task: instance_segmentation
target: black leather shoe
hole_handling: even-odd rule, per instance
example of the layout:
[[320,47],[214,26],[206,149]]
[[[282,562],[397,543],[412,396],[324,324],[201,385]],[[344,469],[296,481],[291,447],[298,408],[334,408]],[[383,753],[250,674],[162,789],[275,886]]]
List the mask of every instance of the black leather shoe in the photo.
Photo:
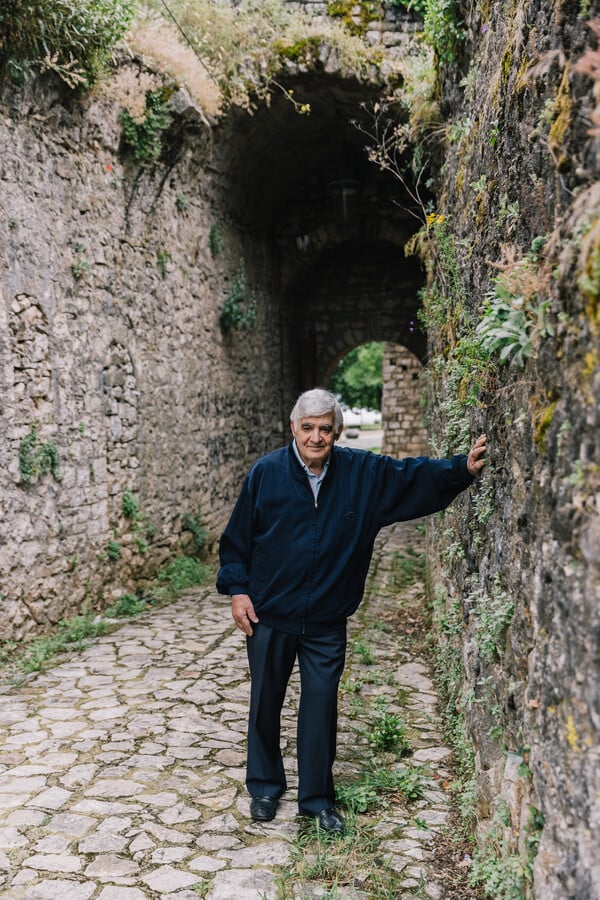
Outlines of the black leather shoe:
[[276,798],[266,796],[264,797],[253,797],[250,806],[250,812],[251,816],[254,821],[269,821],[273,819],[277,810],[278,802]]
[[301,815],[317,819],[320,828],[325,831],[330,833],[343,834],[345,830],[345,825],[344,820],[337,810],[333,807],[329,807],[321,810],[317,813],[300,810]]

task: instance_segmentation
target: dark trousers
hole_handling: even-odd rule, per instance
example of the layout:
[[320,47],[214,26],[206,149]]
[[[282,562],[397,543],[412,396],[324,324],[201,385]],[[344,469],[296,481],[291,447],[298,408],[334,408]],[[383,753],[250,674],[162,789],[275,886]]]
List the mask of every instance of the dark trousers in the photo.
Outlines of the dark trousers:
[[251,693],[248,735],[248,752],[246,785],[251,796],[280,797],[287,787],[280,746],[280,717],[287,686],[296,657],[299,665],[301,689],[297,726],[298,806],[303,812],[316,813],[335,804],[332,768],[336,753],[338,685],[345,665],[346,635],[345,625],[325,634],[309,637],[284,633],[259,623],[254,629],[254,635],[246,639],[251,678]]

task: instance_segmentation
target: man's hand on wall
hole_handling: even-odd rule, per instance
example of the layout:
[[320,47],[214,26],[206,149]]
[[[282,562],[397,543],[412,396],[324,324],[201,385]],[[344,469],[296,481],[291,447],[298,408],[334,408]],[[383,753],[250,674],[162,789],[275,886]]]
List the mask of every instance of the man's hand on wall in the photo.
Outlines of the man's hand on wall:
[[252,623],[256,624],[259,620],[256,614],[250,597],[246,594],[240,594],[231,596],[232,608],[232,615],[236,625],[242,632],[249,636],[253,635]]
[[478,476],[482,470],[485,464],[485,460],[484,456],[486,449],[486,435],[482,434],[477,440],[469,452],[467,460],[467,469],[470,475],[474,477]]

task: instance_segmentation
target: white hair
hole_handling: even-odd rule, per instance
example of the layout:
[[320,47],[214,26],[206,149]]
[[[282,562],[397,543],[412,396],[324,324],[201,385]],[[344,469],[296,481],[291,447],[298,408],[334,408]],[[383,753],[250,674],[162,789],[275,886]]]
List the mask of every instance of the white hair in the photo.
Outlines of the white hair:
[[321,416],[333,413],[334,417],[334,422],[337,430],[343,423],[343,412],[335,396],[330,392],[321,388],[314,388],[303,393],[299,396],[290,414],[290,420],[297,426],[300,419],[312,416]]

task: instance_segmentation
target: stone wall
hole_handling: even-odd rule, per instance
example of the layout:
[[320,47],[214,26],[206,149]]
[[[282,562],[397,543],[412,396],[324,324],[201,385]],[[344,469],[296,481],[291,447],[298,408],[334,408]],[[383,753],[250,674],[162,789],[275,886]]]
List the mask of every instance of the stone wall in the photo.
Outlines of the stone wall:
[[427,455],[427,434],[423,419],[423,406],[422,402],[423,386],[420,377],[423,367],[419,359],[403,346],[384,342],[382,417],[384,432],[382,452],[398,458],[409,456]]
[[[303,11],[317,21],[333,22],[341,25],[351,32],[360,34],[369,45],[384,49],[386,54],[392,57],[405,52],[415,34],[422,30],[422,21],[404,6],[393,3],[392,0],[377,0],[377,2],[366,3],[347,0],[334,4],[320,0],[285,0],[286,6]],[[336,9],[336,14],[331,14],[332,6]]]
[[[467,421],[467,438],[485,430],[489,438],[488,466],[478,484],[436,524],[431,552],[437,586],[434,598],[442,647],[437,657],[451,686],[463,683],[453,708],[455,735],[463,719],[474,744],[478,833],[489,879],[544,900],[588,900],[600,896],[600,867],[596,840],[600,815],[600,479],[600,331],[599,306],[600,210],[598,140],[589,130],[597,100],[591,79],[576,70],[576,63],[596,41],[575,4],[529,2],[462,6],[468,37],[460,64],[442,66],[442,102],[457,131],[445,147],[445,166],[438,183],[438,245],[446,255],[438,273],[444,296],[430,331],[430,351],[436,354],[437,401],[429,411],[430,435],[439,447]],[[497,351],[484,363],[473,349],[478,337],[464,323],[481,321],[485,298],[498,309],[503,296],[510,309],[496,319],[499,349],[508,348],[504,365]],[[528,347],[521,361],[515,335]],[[504,294],[494,291],[497,277],[503,278]]]
[[[254,458],[283,440],[277,377],[280,367],[276,319],[269,307],[272,268],[268,248],[234,226],[216,195],[206,164],[211,128],[183,91],[173,95],[170,154],[153,167],[141,168],[122,145],[118,98],[103,94],[78,99],[51,78],[1,97],[0,154],[2,268],[0,314],[0,494],[1,498],[0,573],[3,636],[16,638],[79,611],[85,603],[104,603],[125,590],[141,589],[159,565],[192,539],[183,518],[201,515],[214,541],[245,471]],[[250,331],[224,333],[219,324],[220,308],[242,265],[257,306],[257,326]],[[124,495],[132,497],[138,513],[124,512]],[[129,79],[140,76],[134,66]]]

